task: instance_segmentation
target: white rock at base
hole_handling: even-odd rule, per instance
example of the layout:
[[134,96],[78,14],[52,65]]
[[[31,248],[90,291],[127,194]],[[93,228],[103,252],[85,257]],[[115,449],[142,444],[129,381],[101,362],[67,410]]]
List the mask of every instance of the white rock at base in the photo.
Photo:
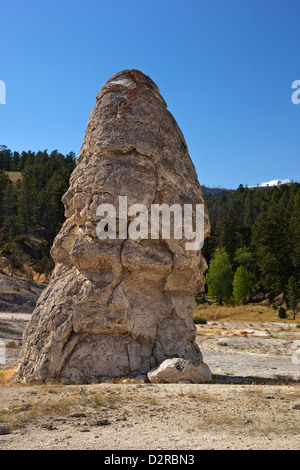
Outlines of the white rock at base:
[[148,378],[151,383],[195,383],[210,382],[212,379],[212,375],[210,370],[208,366],[203,362],[198,365],[194,365],[192,362],[182,358],[171,358],[173,359],[168,359],[163,362],[157,367],[153,369],[148,372]]

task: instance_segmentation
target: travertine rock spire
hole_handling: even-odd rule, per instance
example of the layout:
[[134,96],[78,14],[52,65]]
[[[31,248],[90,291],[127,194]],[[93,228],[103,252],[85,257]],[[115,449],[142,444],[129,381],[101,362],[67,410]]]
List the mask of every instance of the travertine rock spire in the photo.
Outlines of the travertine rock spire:
[[[202,363],[202,355],[195,341],[196,330],[192,320],[195,303],[194,296],[203,286],[206,263],[199,251],[186,251],[184,240],[128,239],[102,240],[97,237],[96,226],[100,219],[96,214],[97,208],[101,203],[109,203],[118,208],[119,196],[127,196],[129,206],[135,203],[143,204],[150,210],[151,204],[203,204],[201,188],[183,136],[154,82],[147,76],[136,70],[125,70],[113,76],[101,89],[87,126],[85,138],[77,160],[76,168],[71,176],[69,189],[63,198],[66,220],[54,242],[51,253],[55,263],[55,268],[49,285],[41,295],[25,333],[21,362],[15,378],[29,380],[35,379],[64,378],[76,382],[85,382],[107,376],[124,376],[145,373],[168,358],[179,357],[190,360],[196,365]],[[209,219],[205,212],[205,232],[209,233]]]

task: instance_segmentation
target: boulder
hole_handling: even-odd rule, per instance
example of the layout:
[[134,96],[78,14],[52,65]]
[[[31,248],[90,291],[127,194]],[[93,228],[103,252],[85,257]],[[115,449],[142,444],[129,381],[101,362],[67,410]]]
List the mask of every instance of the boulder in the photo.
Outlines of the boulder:
[[191,361],[181,358],[173,358],[165,360],[165,361],[157,367],[148,372],[148,378],[151,383],[195,383],[210,382],[212,379],[212,375],[210,369],[204,362],[195,365]]

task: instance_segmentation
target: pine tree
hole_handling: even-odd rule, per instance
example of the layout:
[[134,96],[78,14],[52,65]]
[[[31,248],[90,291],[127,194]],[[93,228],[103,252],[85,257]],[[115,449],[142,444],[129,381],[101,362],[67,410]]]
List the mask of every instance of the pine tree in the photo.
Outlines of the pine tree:
[[22,269],[26,259],[26,257],[23,251],[18,245],[18,244],[10,240],[5,243],[1,245],[0,254],[9,260],[11,269],[10,275],[13,277],[15,272],[15,268]]
[[234,254],[237,248],[243,244],[244,240],[242,234],[242,227],[241,220],[233,209],[231,209],[221,217],[218,221],[216,229],[218,236],[218,246],[224,248],[228,254],[231,261],[233,261]]
[[293,318],[295,321],[296,312],[298,304],[300,301],[300,289],[297,282],[296,278],[292,275],[289,279],[287,289],[290,299],[290,305],[293,311]]
[[294,205],[290,220],[289,227],[290,231],[291,253],[291,259],[293,267],[294,274],[299,275],[300,267],[300,191],[298,191],[294,198]]
[[22,181],[18,191],[18,222],[28,237],[31,231],[35,227],[37,220],[37,191],[35,187],[35,182],[31,175],[26,174]]
[[278,294],[284,291],[292,270],[291,255],[291,244],[289,234],[289,221],[285,209],[279,205],[274,203],[268,206],[266,211],[261,213],[258,217],[253,227],[251,241],[258,267],[259,266],[261,281],[265,290],[274,294]]

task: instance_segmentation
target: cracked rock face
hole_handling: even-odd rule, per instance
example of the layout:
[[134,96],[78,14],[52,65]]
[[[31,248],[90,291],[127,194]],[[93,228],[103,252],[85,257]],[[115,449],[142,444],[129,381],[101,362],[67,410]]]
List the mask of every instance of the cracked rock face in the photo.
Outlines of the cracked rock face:
[[[63,198],[66,220],[54,242],[51,253],[56,265],[49,285],[42,293],[25,333],[21,362],[16,375],[17,380],[62,378],[77,382],[86,382],[107,377],[135,375],[147,372],[169,358],[177,357],[186,359],[197,365],[202,364],[202,355],[195,342],[196,328],[192,321],[196,293],[202,290],[207,265],[200,251],[186,251],[184,240],[170,239],[113,239],[101,240],[97,237],[96,226],[100,219],[96,214],[97,207],[103,203],[113,204],[118,212],[119,196],[127,196],[129,206],[135,203],[144,204],[150,212],[150,204],[203,204],[202,192],[182,134],[153,81],[137,70],[127,70],[114,75],[98,92],[96,104],[90,116],[83,145],[77,159],[77,165],[70,179],[70,186]],[[207,213],[205,211],[205,235],[210,231]]]

